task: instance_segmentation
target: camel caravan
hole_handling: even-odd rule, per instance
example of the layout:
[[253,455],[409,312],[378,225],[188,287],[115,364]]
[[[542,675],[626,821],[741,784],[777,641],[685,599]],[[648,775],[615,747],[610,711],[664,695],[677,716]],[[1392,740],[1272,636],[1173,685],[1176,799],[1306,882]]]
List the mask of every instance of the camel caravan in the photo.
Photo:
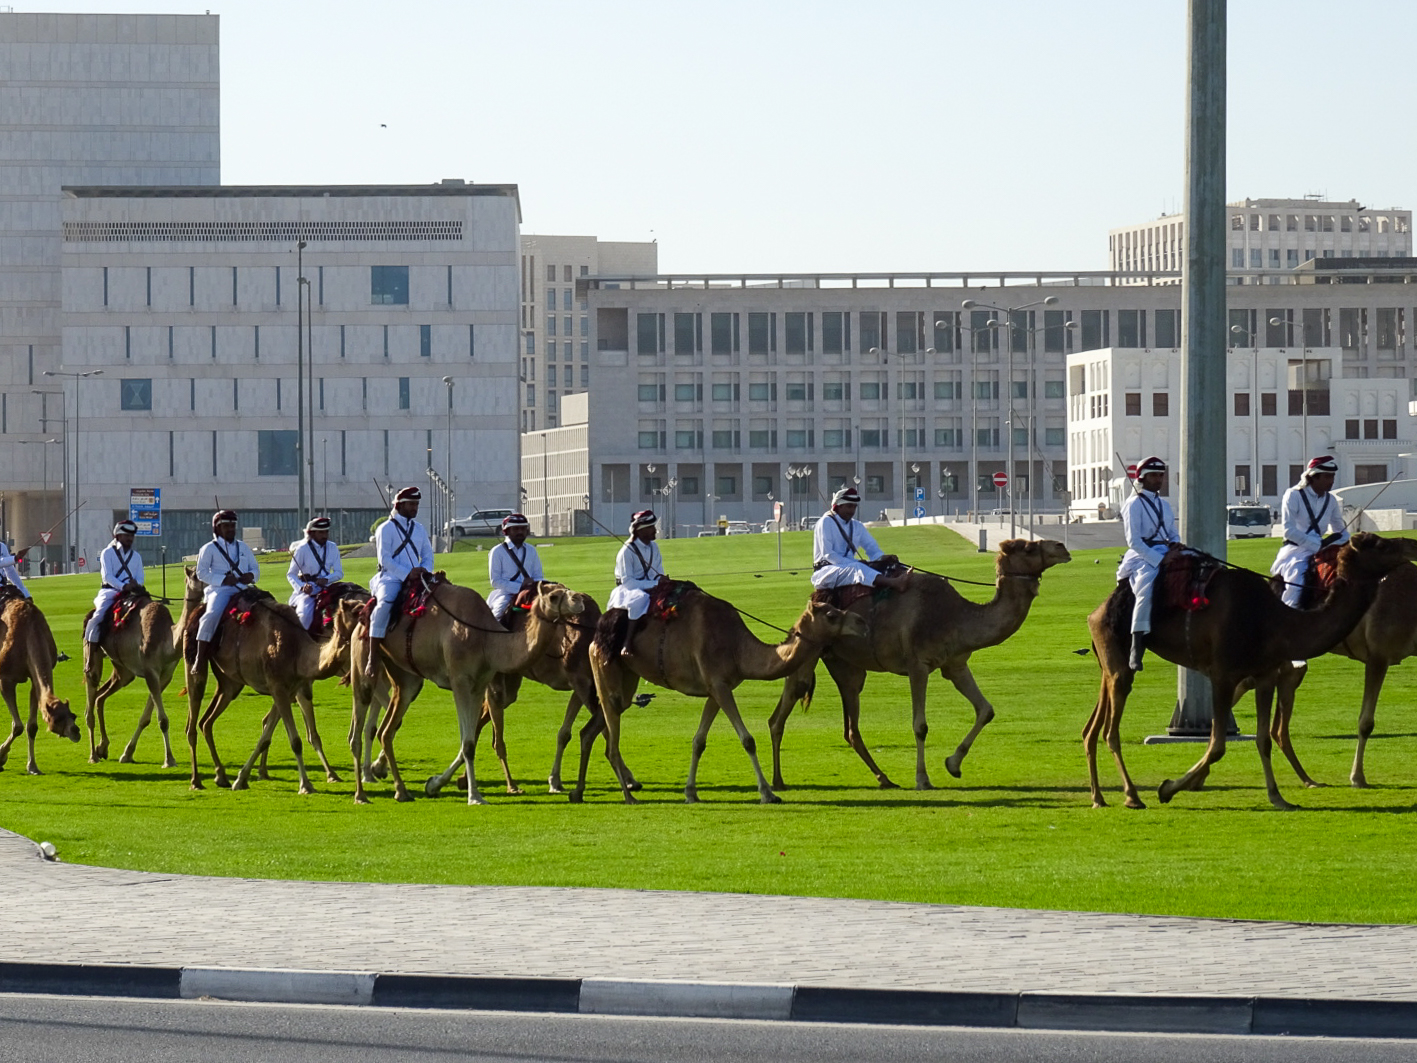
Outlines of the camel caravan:
[[[956,779],[977,737],[996,714],[968,666],[973,652],[1003,643],[1022,628],[1049,569],[1072,559],[1061,542],[1014,539],[999,544],[990,600],[974,602],[955,589],[963,580],[905,565],[884,552],[856,515],[861,499],[849,486],[837,492],[814,533],[810,598],[778,642],[760,640],[744,620],[773,626],[665,570],[654,512],[636,512],[615,561],[615,586],[606,602],[546,579],[526,516],[511,513],[488,557],[490,595],[451,583],[434,569],[432,541],[418,516],[421,492],[400,490],[374,537],[378,567],[369,589],[347,582],[328,518],[316,517],[292,549],[285,603],[258,586],[259,566],[229,509],[213,515],[211,538],[188,570],[179,618],[146,590],[132,522],[121,521],[99,561],[103,584],[85,621],[83,670],[91,763],[110,755],[105,707],[111,696],[141,677],[147,700],[119,760],[130,764],[155,713],[162,736],[165,767],[175,767],[163,692],[182,664],[191,788],[202,789],[197,734],[204,739],[216,785],[240,790],[269,777],[266,762],[275,729],[283,725],[296,764],[299,793],[314,792],[303,754],[307,741],[330,783],[341,781],[323,748],[315,717],[314,682],[334,677],[350,689],[354,802],[368,804],[370,787],[389,777],[396,801],[413,801],[394,750],[399,728],[427,682],[452,693],[460,737],[446,769],[422,783],[424,794],[435,796],[457,776],[469,804],[485,803],[474,766],[478,741],[488,725],[507,794],[522,794],[508,762],[504,719],[528,680],[568,694],[547,789],[581,803],[597,741],[626,804],[643,788],[620,753],[627,709],[651,704],[641,682],[704,700],[691,744],[684,799],[698,801],[698,770],[712,724],[722,711],[748,758],[759,800],[776,804],[787,787],[782,761],[787,720],[814,692],[820,662],[841,695],[844,738],[883,789],[897,786],[877,764],[861,731],[861,695],[870,672],[908,678],[917,790],[933,789],[926,756],[928,685],[936,670],[971,705],[974,721],[943,764]],[[1112,592],[1087,619],[1102,686],[1082,735],[1092,804],[1106,806],[1095,761],[1099,738],[1113,755],[1128,808],[1145,808],[1123,759],[1120,726],[1125,705],[1147,652],[1207,676],[1216,710],[1203,755],[1188,772],[1157,787],[1160,802],[1201,787],[1225,750],[1229,709],[1250,689],[1256,694],[1256,742],[1270,802],[1290,810],[1276,783],[1270,754],[1277,743],[1303,786],[1314,786],[1289,739],[1292,713],[1310,659],[1331,651],[1364,662],[1367,670],[1351,784],[1367,786],[1363,757],[1385,671],[1417,650],[1417,540],[1349,533],[1330,494],[1337,462],[1316,457],[1284,498],[1283,545],[1268,578],[1183,546],[1164,490],[1167,466],[1154,456],[1141,463],[1134,493],[1121,508],[1127,548]],[[40,715],[51,732],[79,742],[79,721],[53,690],[56,643],[6,549],[0,543],[0,688],[14,725],[0,748],[0,769],[21,732],[27,734],[31,774]],[[232,778],[216,747],[216,724],[237,695],[248,689],[271,700],[256,745]],[[768,723],[773,764],[770,782],[734,692],[745,680],[783,681]],[[583,709],[574,785],[563,783],[563,758]],[[31,683],[29,724],[22,723],[14,692]]]

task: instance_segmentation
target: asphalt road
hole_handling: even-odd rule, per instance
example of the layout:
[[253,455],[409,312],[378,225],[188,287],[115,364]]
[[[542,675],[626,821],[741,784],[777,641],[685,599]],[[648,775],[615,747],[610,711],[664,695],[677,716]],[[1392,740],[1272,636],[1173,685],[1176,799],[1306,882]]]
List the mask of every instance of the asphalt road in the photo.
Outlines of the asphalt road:
[[996,1063],[1046,1061],[1102,1063],[1263,1063],[1301,1060],[1316,1063],[1379,1063],[1417,1058],[1417,1043],[1411,1041],[1057,1033],[1029,1031],[662,1019],[242,1004],[210,1001],[160,1001],[0,994],[0,1061],[189,1063],[193,1060],[219,1059],[224,1063],[328,1063],[333,1060],[403,1063],[461,1060],[495,1063],[701,1063],[736,1060],[782,1063],[899,1063],[957,1061]]

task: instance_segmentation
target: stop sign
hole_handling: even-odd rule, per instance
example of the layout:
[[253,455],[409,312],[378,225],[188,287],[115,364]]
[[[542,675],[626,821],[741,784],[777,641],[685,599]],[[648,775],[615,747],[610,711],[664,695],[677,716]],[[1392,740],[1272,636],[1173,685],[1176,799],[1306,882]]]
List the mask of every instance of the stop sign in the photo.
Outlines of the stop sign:
[[1000,471],[993,474],[992,481],[996,488],[1002,488],[1006,486],[1008,482],[1008,476],[1006,472]]
[[1126,475],[1129,480],[1135,480],[1138,475],[1138,468],[1136,464],[1131,464],[1126,467]]

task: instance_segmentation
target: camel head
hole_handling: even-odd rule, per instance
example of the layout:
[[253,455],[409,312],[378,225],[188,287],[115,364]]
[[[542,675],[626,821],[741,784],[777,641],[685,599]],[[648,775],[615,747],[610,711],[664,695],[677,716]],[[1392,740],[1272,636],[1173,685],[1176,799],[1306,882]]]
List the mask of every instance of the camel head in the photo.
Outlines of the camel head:
[[41,697],[39,708],[48,729],[51,733],[67,738],[73,742],[79,742],[81,735],[80,729],[76,716],[71,712],[69,701],[58,699],[51,693]]
[[534,605],[534,609],[542,620],[554,621],[580,615],[584,610],[584,604],[575,593],[562,584],[542,580],[537,586],[537,594]]
[[825,605],[810,602],[793,629],[799,636],[813,641],[829,643],[841,638],[850,637],[867,638],[871,634],[868,622],[858,614]]
[[1339,578],[1349,580],[1378,580],[1410,560],[1417,551],[1417,543],[1403,538],[1388,538],[1369,532],[1359,532],[1339,551],[1337,561]]
[[202,600],[205,584],[196,577],[196,572],[194,566],[184,566],[185,588],[185,597],[188,602],[194,603]]
[[996,560],[996,575],[1040,577],[1043,572],[1054,565],[1071,561],[1071,554],[1065,545],[1055,540],[1035,540],[1012,539],[1001,542]]

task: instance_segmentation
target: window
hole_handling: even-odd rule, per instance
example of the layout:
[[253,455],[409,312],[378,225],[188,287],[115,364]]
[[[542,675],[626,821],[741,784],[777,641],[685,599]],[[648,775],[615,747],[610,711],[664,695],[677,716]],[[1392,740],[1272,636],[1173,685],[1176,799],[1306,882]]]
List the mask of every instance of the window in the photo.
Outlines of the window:
[[398,380],[398,408],[402,410],[406,410],[410,408],[410,378],[401,376]]
[[799,312],[790,312],[785,314],[785,350],[787,354],[805,354],[812,350],[812,332],[813,314]]
[[674,387],[674,398],[676,402],[691,402],[701,401],[701,386],[690,383],[676,383]]
[[737,438],[738,433],[730,429],[715,428],[712,432],[712,446],[716,449],[734,449],[738,444]]
[[[580,387],[585,388],[589,388],[590,372],[590,367],[587,365],[581,365],[579,374],[580,382]],[[569,372],[569,366],[566,371]]]
[[773,476],[754,475],[753,480],[753,494],[756,496],[764,496],[773,491],[774,481]]
[[371,266],[371,303],[377,305],[409,305],[409,266]]
[[1065,353],[1068,331],[1067,327],[1068,319],[1066,311],[1044,310],[1044,353]]
[[841,402],[846,400],[845,384],[841,381],[826,381],[823,385],[823,397],[824,401],[833,402]]
[[258,476],[292,476],[297,474],[296,446],[297,442],[297,432],[293,430],[262,430],[257,432],[258,438]]
[[1138,392],[1127,392],[1124,397],[1125,403],[1124,411],[1126,416],[1141,416],[1141,394]]
[[766,382],[749,382],[749,402],[765,402],[770,401],[773,396],[774,386]]
[[[1025,380],[1015,380],[1011,382],[1011,397],[1014,399],[1028,399],[1028,382]],[[907,394],[907,399],[915,396]]]
[[923,342],[923,318],[920,313],[913,311],[897,311],[896,316],[896,351],[903,354],[917,354]]
[[1268,496],[1278,495],[1277,474],[1277,465],[1261,465],[1261,485],[1260,494]]
[[734,400],[734,386],[730,383],[713,383],[711,387],[711,397],[714,402],[730,402]]
[[549,264],[546,267],[546,279],[548,283],[554,283],[556,280],[556,266]]
[[1065,399],[1065,382],[1061,380],[1047,380],[1044,384],[1044,399]]
[[953,400],[959,397],[958,393],[960,385],[956,381],[952,380],[942,381],[938,380],[934,382],[934,398],[938,400]]
[[936,428],[934,434],[935,446],[947,448],[961,448],[963,432],[957,427],[949,427],[947,428]]
[[1261,393],[1260,412],[1262,416],[1277,416],[1277,394],[1273,392],[1265,392]]
[[997,379],[997,374],[992,374],[993,379],[974,380],[974,398],[978,400],[999,400],[999,383]]
[[859,394],[862,401],[878,401],[881,397],[881,384],[877,381],[863,381],[859,386]]
[[1100,310],[1083,310],[1081,314],[1081,350],[1091,350],[1100,349],[1110,346],[1109,323],[1108,311]]
[[1244,248],[1232,248],[1232,259],[1231,263],[1232,267],[1237,269],[1244,268]]
[[1397,439],[1397,423],[1396,419],[1384,419],[1382,422],[1382,438],[1386,440],[1393,440]]
[[776,448],[777,444],[775,430],[761,429],[755,429],[749,431],[749,444],[751,448],[759,449]]
[[640,430],[637,434],[637,444],[640,449],[657,449],[659,445],[659,432],[652,430]]
[[1155,335],[1155,345],[1160,348],[1175,348],[1179,346],[1178,311],[1171,309],[1154,311]]
[[883,433],[881,429],[877,428],[868,428],[862,427],[859,431],[859,439],[861,447],[870,447],[875,448],[885,445],[883,441]]
[[786,385],[786,397],[788,401],[809,401],[811,396],[810,387],[807,383],[800,381],[788,381]]
[[1354,475],[1353,480],[1354,484],[1365,484],[1382,483],[1388,481],[1388,468],[1386,464],[1365,464],[1354,466]]
[[738,348],[737,314],[724,312],[710,314],[710,337],[711,353],[715,355],[727,355],[735,353]]
[[1233,398],[1233,403],[1234,415],[1238,417],[1248,417],[1251,413],[1250,393],[1246,392],[1235,392]]
[[[557,317],[553,314],[548,314],[546,320],[546,334],[553,337],[557,335]],[[640,353],[649,353],[644,350],[641,350]],[[643,316],[651,316],[649,315],[640,315]]]
[[120,408],[125,411],[152,411],[152,378],[128,378],[120,380]]
[[[641,355],[663,353],[664,315],[654,313],[638,313],[636,317],[637,331],[637,353]],[[549,319],[549,327],[554,328],[554,319]]]
[[1356,419],[1349,419],[1345,421],[1345,438],[1351,440],[1355,440],[1360,438],[1360,422]]
[[716,489],[715,492],[718,496],[723,497],[735,496],[738,492],[737,477],[733,476],[720,475],[715,478]]
[[1255,269],[1259,269],[1263,267],[1262,249],[1256,248],[1250,249],[1250,268]]
[[700,494],[699,477],[691,475],[680,476],[680,497],[698,497]]
[[638,401],[652,403],[662,401],[662,385],[658,385],[653,383],[640,383],[638,386]]
[[775,348],[775,315],[763,312],[748,313],[749,355],[765,355]]
[[823,353],[838,355],[851,351],[850,312],[824,312],[822,315]]
[[431,325],[425,324],[419,326],[420,332],[420,356],[426,358],[431,358]]
[[884,475],[878,474],[868,474],[865,478],[865,488],[868,495],[880,496],[885,494],[885,479]]
[[1065,445],[1065,428],[1060,426],[1045,427],[1045,437],[1044,441],[1045,445],[1051,447],[1055,446],[1060,447]]
[[885,316],[884,312],[871,311],[860,313],[860,338],[862,350],[868,352],[874,348],[884,349],[885,345],[884,340]]
[[674,327],[674,343],[675,353],[680,355],[693,354],[698,350],[700,345],[697,341],[697,330],[696,326],[698,315],[691,313],[675,313],[673,317]]
[[823,432],[823,447],[830,449],[838,449],[849,446],[850,430],[838,428],[826,428]]
[[1251,485],[1251,465],[1235,465],[1232,483],[1234,493],[1238,496],[1245,496],[1250,493]]
[[[941,311],[933,314],[932,330],[933,334],[933,345],[937,353],[952,353],[955,349],[955,333],[958,326],[956,313],[949,311]],[[1061,312],[1055,312],[1060,314],[1059,319],[1061,323]]]
[[[800,428],[787,428],[786,433],[786,447],[798,449],[805,448],[809,445],[807,430]],[[795,483],[803,484],[802,490],[805,494],[805,483],[799,480]]]
[[1152,412],[1153,416],[1162,417],[1169,416],[1169,392],[1153,392]]

